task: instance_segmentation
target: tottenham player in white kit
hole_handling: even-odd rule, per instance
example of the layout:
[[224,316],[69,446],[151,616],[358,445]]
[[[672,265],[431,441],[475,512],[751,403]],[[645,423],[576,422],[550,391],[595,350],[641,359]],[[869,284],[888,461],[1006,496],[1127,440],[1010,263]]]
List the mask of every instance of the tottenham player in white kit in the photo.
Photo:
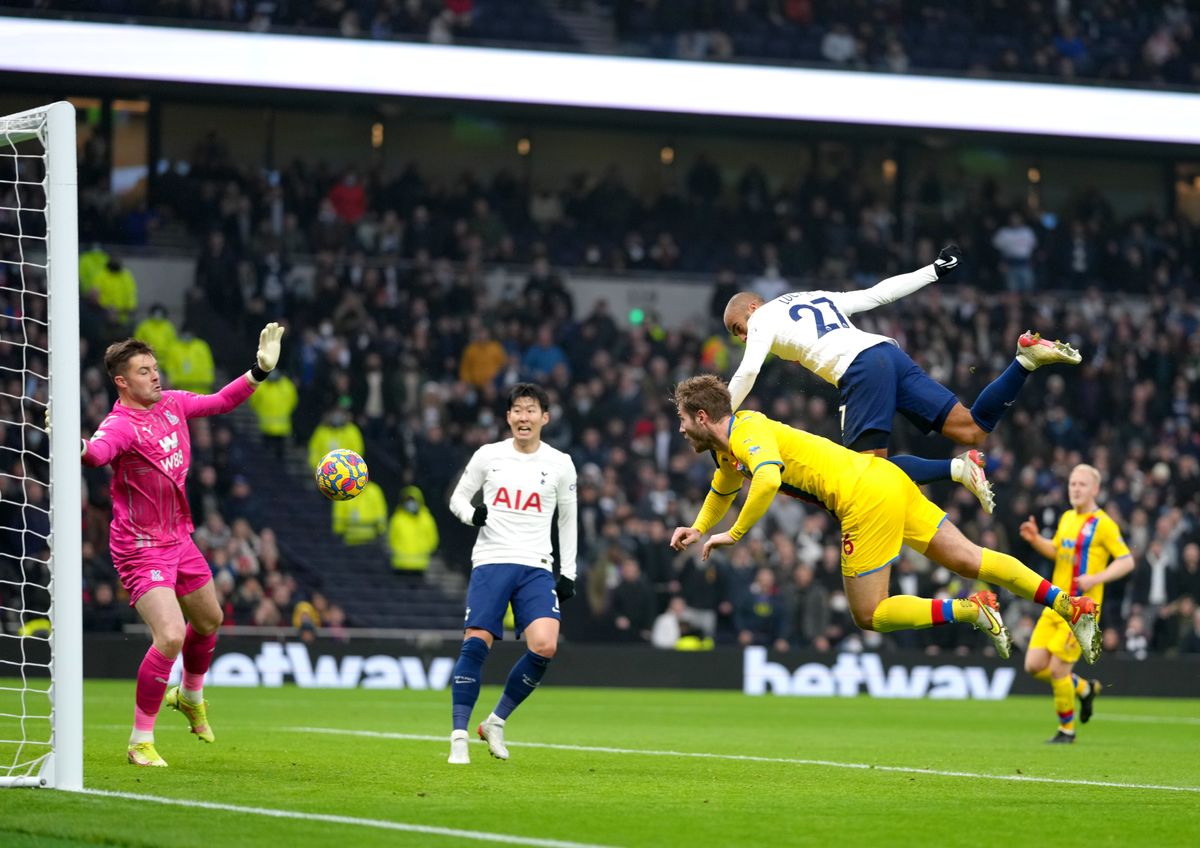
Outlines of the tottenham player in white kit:
[[1016,398],[1028,374],[1045,364],[1080,364],[1080,354],[1067,343],[1049,341],[1030,331],[1019,336],[1015,362],[983,390],[969,410],[946,388],[931,378],[889,337],[865,332],[852,325],[848,316],[892,302],[940,279],[958,266],[961,257],[956,245],[947,245],[932,264],[911,273],[891,277],[866,290],[847,292],[814,291],[787,293],[768,302],[754,292],[740,292],[732,297],[723,316],[728,331],[747,343],[742,362],[728,384],[734,410],[738,409],[749,393],[768,353],[800,364],[840,389],[842,441],[850,449],[889,458],[919,485],[948,478],[961,483],[977,496],[985,511],[990,514],[994,505],[993,491],[983,472],[983,454],[973,448],[951,460],[932,460],[908,455],[887,457],[893,417],[898,410],[924,432],[939,432],[960,445],[978,448]]
[[[513,438],[478,448],[451,496],[450,508],[462,522],[481,528],[472,554],[472,572],[468,588],[464,639],[452,679],[451,764],[469,764],[467,727],[479,693],[482,667],[494,639],[502,638],[504,614],[511,601],[518,636],[523,631],[528,649],[511,670],[496,708],[477,728],[493,757],[508,759],[503,730],[509,715],[538,685],[556,651],[560,625],[559,603],[573,596],[576,571],[577,534],[576,515],[576,471],[570,456],[541,441],[541,430],[549,420],[547,392],[533,383],[518,383],[510,391],[506,418]],[[551,520],[557,508],[561,574],[556,581],[553,574]],[[472,497],[482,489],[482,504],[472,507]]]

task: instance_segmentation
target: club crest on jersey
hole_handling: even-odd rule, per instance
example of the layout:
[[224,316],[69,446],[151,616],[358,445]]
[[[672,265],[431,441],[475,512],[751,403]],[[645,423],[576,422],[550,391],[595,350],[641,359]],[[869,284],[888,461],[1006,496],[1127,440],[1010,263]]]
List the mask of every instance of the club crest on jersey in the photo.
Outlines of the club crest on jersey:
[[521,511],[526,511],[532,509],[542,513],[542,506],[539,493],[535,491],[525,496],[521,489],[516,489],[511,496],[506,487],[500,486],[493,499],[491,506],[504,505],[510,509]]
[[178,425],[179,421],[178,417],[168,410],[164,410],[164,415],[167,419],[172,425]]

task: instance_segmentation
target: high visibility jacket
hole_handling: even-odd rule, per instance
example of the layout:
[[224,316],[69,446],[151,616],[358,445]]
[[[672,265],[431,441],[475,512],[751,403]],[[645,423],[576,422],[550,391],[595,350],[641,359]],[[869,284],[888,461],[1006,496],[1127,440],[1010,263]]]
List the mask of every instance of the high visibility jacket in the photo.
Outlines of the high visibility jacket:
[[260,431],[267,436],[290,436],[292,432],[292,414],[298,402],[298,395],[294,382],[283,374],[279,377],[262,383],[250,398],[249,403],[258,418]]
[[210,346],[202,339],[193,336],[190,340],[180,339],[172,347],[167,362],[167,370],[174,388],[202,394],[212,393],[215,380],[215,367]]
[[[431,556],[438,548],[439,536],[435,520],[425,504],[423,495],[417,486],[408,486],[401,491],[401,506],[394,511],[389,525],[389,541],[392,553],[392,564],[397,570],[412,571],[424,571],[427,567]],[[411,496],[421,505],[416,513],[411,513],[403,507],[404,501]]]
[[345,543],[349,545],[357,545],[372,541],[385,533],[387,522],[387,506],[382,487],[375,483],[368,482],[363,491],[353,499],[333,502],[333,532],[342,536]]

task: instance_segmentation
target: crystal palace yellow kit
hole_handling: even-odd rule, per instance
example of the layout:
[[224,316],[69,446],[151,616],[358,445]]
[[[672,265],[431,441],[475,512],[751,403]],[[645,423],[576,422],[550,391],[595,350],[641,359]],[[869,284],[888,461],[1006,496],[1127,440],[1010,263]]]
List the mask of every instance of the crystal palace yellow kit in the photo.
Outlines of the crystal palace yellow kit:
[[[885,567],[897,558],[904,543],[923,553],[946,514],[922,495],[911,479],[887,459],[853,452],[829,440],[770,419],[758,412],[740,410],[731,417],[729,435],[730,453],[714,452],[717,467],[709,495],[693,527],[705,533],[723,517],[746,478],[753,480],[756,471],[766,465],[779,465],[782,482],[777,491],[822,506],[839,518],[842,526],[842,571],[848,576],[859,576]],[[776,491],[753,484],[731,534],[736,541],[765,513]]]

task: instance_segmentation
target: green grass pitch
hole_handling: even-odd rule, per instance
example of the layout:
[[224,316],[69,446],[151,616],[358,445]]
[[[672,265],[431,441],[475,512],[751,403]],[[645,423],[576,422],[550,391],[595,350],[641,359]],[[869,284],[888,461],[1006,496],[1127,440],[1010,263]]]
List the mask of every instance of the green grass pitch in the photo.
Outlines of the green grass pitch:
[[[87,789],[182,801],[173,805],[112,795],[0,789],[0,845],[10,848],[85,845],[208,848],[219,846],[448,846],[498,844],[615,846],[1095,845],[1200,845],[1200,701],[1100,697],[1095,716],[1072,747],[1044,745],[1055,727],[1052,697],[1014,697],[1002,702],[749,697],[736,693],[543,687],[509,721],[510,761],[494,761],[481,744],[472,744],[470,766],[448,766],[449,692],[212,688],[207,692],[217,744],[208,746],[189,736],[183,716],[164,709],[156,737],[169,769],[138,769],[124,763],[133,700],[133,682],[90,681],[86,684],[85,779]],[[486,688],[474,718],[482,719],[500,693]],[[0,745],[5,764],[12,751]]]

